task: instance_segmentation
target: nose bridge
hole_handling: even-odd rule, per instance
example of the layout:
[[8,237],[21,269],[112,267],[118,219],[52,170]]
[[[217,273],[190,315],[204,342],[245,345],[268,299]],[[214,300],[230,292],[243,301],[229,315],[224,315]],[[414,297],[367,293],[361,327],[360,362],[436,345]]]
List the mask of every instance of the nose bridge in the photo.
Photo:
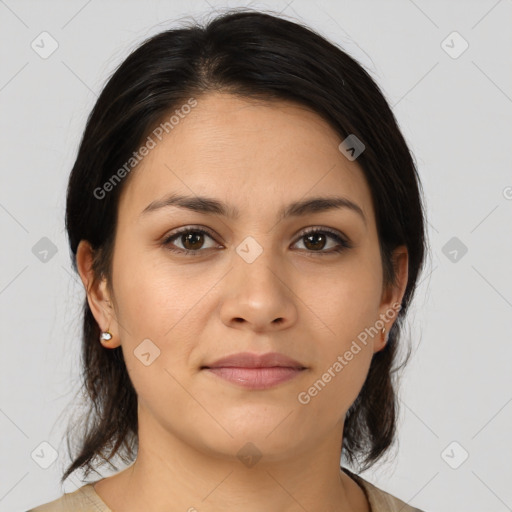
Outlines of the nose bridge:
[[235,248],[235,252],[233,255],[233,263],[235,274],[241,278],[243,283],[249,284],[254,291],[260,285],[266,285],[273,284],[275,277],[276,270],[274,270],[279,264],[273,253],[273,249],[271,245],[270,237],[258,236],[259,242],[254,236],[248,235]]
[[231,276],[222,307],[223,322],[240,325],[241,319],[260,331],[277,324],[285,326],[296,319],[297,313],[292,294],[286,283],[287,279],[284,273],[284,267],[279,260],[278,255],[270,245],[271,236],[259,237],[262,243],[253,236],[248,236],[234,249]]
[[273,245],[271,232],[254,235],[247,235],[235,248],[235,252],[233,265],[253,283],[264,282],[267,284],[272,284],[276,281],[275,286],[281,286],[284,275],[279,279],[279,274],[284,274],[285,271],[283,263],[279,257],[279,248]]

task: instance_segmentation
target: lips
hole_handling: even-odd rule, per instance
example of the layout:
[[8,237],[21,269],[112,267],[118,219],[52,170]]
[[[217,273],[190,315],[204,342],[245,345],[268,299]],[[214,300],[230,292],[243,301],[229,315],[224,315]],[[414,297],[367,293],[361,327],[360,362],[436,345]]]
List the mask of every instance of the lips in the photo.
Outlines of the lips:
[[209,374],[213,375],[238,386],[251,390],[263,390],[271,388],[290,380],[301,374],[306,368],[299,362],[282,354],[274,352],[260,355],[245,352],[236,354],[222,358],[200,368]]
[[203,368],[211,369],[220,368],[267,368],[278,367],[299,369],[303,369],[306,367],[299,362],[283,354],[275,352],[271,352],[263,354],[256,354],[245,352],[231,355],[217,360],[202,367]]

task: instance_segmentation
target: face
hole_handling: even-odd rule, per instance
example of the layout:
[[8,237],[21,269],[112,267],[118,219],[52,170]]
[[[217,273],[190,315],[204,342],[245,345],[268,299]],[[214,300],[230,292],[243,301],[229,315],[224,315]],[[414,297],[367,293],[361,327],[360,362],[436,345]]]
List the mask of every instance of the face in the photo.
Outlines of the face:
[[[400,258],[401,287],[385,290],[371,192],[356,161],[348,161],[338,148],[342,139],[318,115],[291,103],[257,103],[220,93],[199,97],[197,105],[157,144],[131,174],[120,198],[113,259],[112,296],[103,285],[88,298],[100,327],[113,333],[112,347],[120,345],[139,400],[139,423],[146,425],[145,435],[179,440],[216,456],[231,457],[250,440],[270,461],[314,447],[327,440],[340,441],[344,417],[364,383],[374,353],[384,347],[380,326],[391,329],[393,305],[401,300],[406,280],[406,258]],[[286,369],[248,370],[208,370],[216,360],[241,352],[262,354],[275,351],[300,363],[301,370]],[[195,201],[192,210],[175,204],[169,199],[179,195]],[[317,198],[342,199],[337,207],[307,202]],[[110,310],[104,305],[107,296],[115,306]],[[220,204],[196,200],[204,196]],[[290,208],[301,201],[303,208]]]

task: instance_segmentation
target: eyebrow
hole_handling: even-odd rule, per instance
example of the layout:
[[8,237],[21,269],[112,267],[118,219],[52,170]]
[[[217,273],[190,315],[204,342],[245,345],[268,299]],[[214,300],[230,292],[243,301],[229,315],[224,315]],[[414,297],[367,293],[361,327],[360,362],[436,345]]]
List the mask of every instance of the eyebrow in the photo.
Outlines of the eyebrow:
[[[240,213],[238,209],[214,198],[203,196],[189,196],[177,194],[172,194],[161,199],[152,202],[142,211],[141,216],[160,209],[170,207],[176,207],[204,214],[213,214],[223,216],[231,219],[235,219],[239,218]],[[281,209],[278,214],[279,221],[289,217],[297,217],[315,213],[339,209],[349,209],[357,213],[366,225],[366,218],[361,207],[349,199],[341,196],[329,196],[327,197],[314,197],[294,202]]]

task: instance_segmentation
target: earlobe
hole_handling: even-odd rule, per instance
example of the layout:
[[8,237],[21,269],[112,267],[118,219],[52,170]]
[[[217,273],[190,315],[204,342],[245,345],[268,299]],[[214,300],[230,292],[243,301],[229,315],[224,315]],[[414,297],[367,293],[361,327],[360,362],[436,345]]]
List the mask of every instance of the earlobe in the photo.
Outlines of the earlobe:
[[395,274],[395,283],[387,286],[383,291],[380,309],[380,319],[378,322],[382,321],[381,335],[379,341],[375,343],[375,353],[383,349],[388,341],[389,333],[397,317],[400,310],[403,297],[407,286],[408,278],[408,252],[406,246],[398,246],[393,253],[393,266]]
[[100,329],[100,333],[110,333],[110,337],[100,335],[99,341],[105,346],[109,348],[114,348],[119,346],[119,337],[115,335],[114,311],[112,306],[107,287],[107,282],[105,278],[98,279],[93,270],[94,251],[88,241],[82,240],[79,244],[76,256],[77,268],[87,295],[87,300],[92,313]]

